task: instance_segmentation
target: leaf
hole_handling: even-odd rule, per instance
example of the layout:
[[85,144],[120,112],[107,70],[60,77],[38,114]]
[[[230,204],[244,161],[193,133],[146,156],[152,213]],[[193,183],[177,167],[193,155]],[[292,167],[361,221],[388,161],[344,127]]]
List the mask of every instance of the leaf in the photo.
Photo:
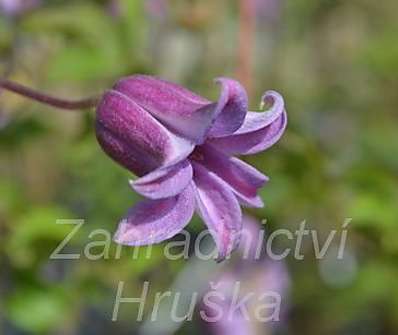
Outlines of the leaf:
[[[47,260],[52,251],[57,246],[59,242],[63,240],[73,227],[72,225],[62,225],[55,223],[59,219],[66,219],[71,217],[65,210],[54,207],[36,207],[22,214],[14,221],[10,227],[11,232],[7,242],[6,251],[13,264],[22,267],[30,266],[41,257]],[[40,251],[43,252],[43,242],[50,244],[44,248],[44,254],[40,255]]]
[[7,301],[6,312],[11,320],[20,327],[28,331],[42,333],[58,326],[68,313],[68,305],[66,302],[65,296],[56,290],[52,289],[52,290],[47,289],[45,290],[34,287],[30,287],[28,288],[21,288]]

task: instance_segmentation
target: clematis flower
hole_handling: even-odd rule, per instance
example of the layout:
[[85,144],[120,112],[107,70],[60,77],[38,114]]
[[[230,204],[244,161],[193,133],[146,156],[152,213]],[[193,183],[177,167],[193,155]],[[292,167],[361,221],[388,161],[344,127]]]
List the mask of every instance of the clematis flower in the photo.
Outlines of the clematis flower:
[[137,75],[122,79],[104,94],[97,108],[96,131],[97,138],[104,151],[116,161],[140,178],[130,182],[133,190],[147,198],[133,206],[120,223],[114,238],[117,243],[132,246],[146,245],[161,242],[179,233],[189,222],[196,211],[208,227],[217,245],[220,260],[225,258],[237,245],[242,228],[242,217],[240,205],[255,207],[263,206],[262,201],[256,191],[267,182],[268,178],[253,167],[232,155],[246,155],[258,153],[268,148],[278,141],[285,129],[287,120],[283,99],[277,92],[269,91],[264,94],[261,105],[270,104],[270,109],[265,112],[248,112],[248,100],[245,90],[237,81],[227,78],[219,78],[215,81],[222,87],[218,101],[212,102],[178,85],[151,76]]
[[[289,297],[291,282],[287,265],[282,261],[276,261],[269,259],[264,253],[261,258],[257,256],[258,241],[265,237],[261,234],[259,222],[255,218],[245,215],[243,217],[245,243],[241,243],[237,251],[241,254],[233,265],[229,264],[224,268],[222,273],[214,277],[213,284],[217,283],[216,291],[221,297],[217,299],[218,309],[216,310],[213,305],[201,304],[206,314],[216,318],[212,320],[204,320],[209,334],[218,335],[233,335],[270,334],[277,330],[281,330],[285,324],[289,305]],[[261,303],[258,298],[266,294],[278,295],[280,299],[280,309],[274,310],[270,308],[267,312],[276,312],[273,318],[266,322],[259,321],[256,311]],[[239,309],[231,309],[232,302],[237,298],[236,293],[241,300],[252,294],[252,298],[245,301],[244,305],[248,314],[244,313]],[[239,286],[238,292],[236,289],[238,282]],[[216,316],[211,315],[216,311]],[[273,313],[268,313],[269,318]]]
[[277,23],[280,18],[284,3],[284,1],[282,0],[256,0],[255,3],[256,12],[257,20],[261,23]]
[[[249,264],[242,269],[227,270],[214,282],[218,284],[216,291],[220,296],[217,299],[217,311],[218,315],[212,315],[215,311],[214,305],[210,306],[203,304],[202,309],[214,320],[204,320],[207,332],[207,334],[218,335],[241,335],[270,334],[277,330],[283,329],[287,316],[289,305],[290,277],[286,264],[281,261],[273,261],[265,259],[255,265]],[[257,300],[264,295],[280,297],[280,308],[276,308],[277,304],[274,299],[275,309],[270,307],[263,317],[269,317],[275,312],[274,318],[270,318],[268,322],[261,321],[256,314],[257,310],[264,301]],[[242,309],[231,309],[234,299],[242,300],[246,297],[252,297],[244,302],[244,306],[247,313],[242,313]],[[239,290],[236,289],[239,284]]]
[[0,14],[3,13],[8,16],[16,16],[24,13],[40,5],[41,0],[0,0]]
[[168,5],[168,0],[147,0],[145,3],[146,10],[148,14],[155,18],[162,19],[166,17],[168,11],[169,3]]

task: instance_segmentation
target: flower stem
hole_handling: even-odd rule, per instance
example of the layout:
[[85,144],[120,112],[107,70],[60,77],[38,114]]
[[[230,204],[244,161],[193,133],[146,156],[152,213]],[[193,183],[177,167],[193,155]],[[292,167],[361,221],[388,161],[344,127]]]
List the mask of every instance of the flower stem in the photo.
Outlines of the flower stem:
[[20,84],[6,79],[0,78],[0,88],[4,89],[25,97],[47,105],[62,109],[73,110],[85,109],[89,108],[96,107],[98,101],[98,97],[92,97],[85,99],[73,101],[57,98],[38,91],[32,89]]

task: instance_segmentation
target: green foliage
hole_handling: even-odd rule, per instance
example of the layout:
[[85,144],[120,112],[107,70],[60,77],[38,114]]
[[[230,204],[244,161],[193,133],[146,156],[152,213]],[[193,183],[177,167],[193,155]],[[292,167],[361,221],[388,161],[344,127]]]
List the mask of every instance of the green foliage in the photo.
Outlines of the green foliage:
[[[15,220],[10,228],[10,237],[7,242],[6,249],[9,258],[14,265],[23,267],[33,265],[37,256],[45,243],[43,242],[50,242],[47,246],[48,248],[55,247],[69,232],[70,228],[64,225],[54,224],[58,218],[66,218],[70,215],[65,211],[54,207],[44,208],[36,207],[21,213],[20,217]],[[44,258],[47,253],[44,253]]]
[[[398,76],[398,1],[344,1],[294,0],[284,1],[274,18],[268,13],[258,13],[256,42],[250,106],[258,106],[259,97],[266,89],[276,89],[285,96],[289,118],[288,129],[281,142],[263,154],[246,159],[270,177],[270,182],[260,193],[266,205],[264,209],[249,211],[260,219],[267,219],[267,230],[285,228],[295,231],[302,219],[319,232],[340,231],[344,218],[351,217],[347,245],[357,264],[352,280],[341,287],[334,286],[320,275],[320,262],[306,248],[304,262],[288,258],[292,287],[291,312],[285,334],[398,334],[398,290],[396,284],[398,260],[398,130]],[[22,106],[18,97],[0,91],[0,314],[0,322],[6,320],[8,334],[64,334],[109,333],[108,328],[130,334],[137,326],[131,309],[116,326],[110,319],[118,281],[125,281],[129,296],[136,298],[141,291],[143,281],[148,280],[160,291],[167,291],[185,265],[185,261],[167,262],[161,245],[154,246],[151,257],[146,257],[147,248],[141,248],[138,256],[133,260],[133,249],[124,246],[118,258],[118,247],[110,241],[118,223],[130,206],[139,200],[128,184],[128,179],[134,177],[108,158],[100,149],[93,134],[93,114],[54,112],[26,101]],[[43,1],[44,5],[17,18],[0,18],[0,70],[12,78],[69,98],[95,94],[109,88],[117,78],[139,72],[155,74],[180,83],[203,95],[214,98],[219,93],[212,80],[218,76],[235,76],[238,64],[237,50],[238,6],[227,0],[213,1],[170,1],[165,13],[151,13],[143,1],[120,0],[120,13],[115,16],[109,10],[107,1],[60,1]],[[49,260],[49,255],[74,227],[56,224],[56,219],[84,219],[85,223],[69,242],[65,252],[77,252],[82,257],[64,262]],[[95,261],[88,260],[84,254],[89,242],[104,241],[89,252],[107,255]],[[202,221],[196,217],[188,228],[194,235],[203,229]],[[107,254],[104,237],[89,234],[98,228],[109,233],[109,249]],[[86,333],[86,324],[95,330]]]
[[49,290],[43,291],[42,289],[32,288],[25,288],[21,287],[19,291],[8,301],[8,316],[10,320],[16,322],[24,329],[38,334],[40,333],[44,333],[59,326],[65,317],[65,313],[68,312],[68,305],[64,294],[56,290]]

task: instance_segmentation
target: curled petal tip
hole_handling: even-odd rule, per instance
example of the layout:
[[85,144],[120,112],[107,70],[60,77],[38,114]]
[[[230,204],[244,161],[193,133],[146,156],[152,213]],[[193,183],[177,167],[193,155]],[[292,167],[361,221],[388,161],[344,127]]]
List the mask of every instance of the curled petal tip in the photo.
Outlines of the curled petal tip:
[[279,112],[280,113],[283,111],[284,107],[284,100],[281,94],[276,91],[272,90],[267,90],[263,95],[261,99],[260,108],[260,110],[264,110],[264,107],[268,104],[272,105],[271,106],[271,111]]
[[267,149],[277,142],[282,137],[287,125],[287,114],[285,110],[274,110],[272,107],[269,112],[264,112],[260,113],[254,112],[249,112],[244,124],[232,135],[225,137],[211,139],[211,142],[214,146],[228,155],[248,155],[258,153]]

